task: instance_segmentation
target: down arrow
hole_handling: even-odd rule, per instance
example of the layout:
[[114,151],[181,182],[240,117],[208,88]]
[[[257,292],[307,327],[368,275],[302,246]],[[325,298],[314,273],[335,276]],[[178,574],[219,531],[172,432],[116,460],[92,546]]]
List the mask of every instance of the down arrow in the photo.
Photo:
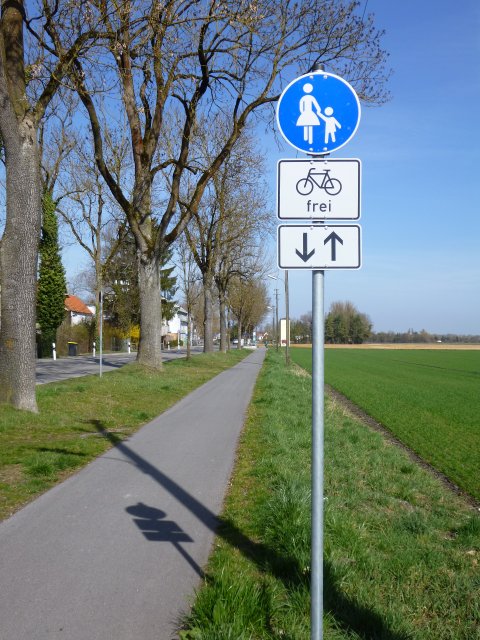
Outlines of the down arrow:
[[332,232],[324,241],[324,245],[326,245],[330,240],[332,244],[331,247],[331,259],[332,261],[336,261],[336,244],[337,240],[341,244],[343,245],[343,240],[334,232]]
[[312,249],[309,253],[307,248],[308,242],[308,233],[303,233],[303,250],[302,254],[297,248],[296,250],[296,254],[304,261],[302,262],[307,262],[314,254],[316,249]]

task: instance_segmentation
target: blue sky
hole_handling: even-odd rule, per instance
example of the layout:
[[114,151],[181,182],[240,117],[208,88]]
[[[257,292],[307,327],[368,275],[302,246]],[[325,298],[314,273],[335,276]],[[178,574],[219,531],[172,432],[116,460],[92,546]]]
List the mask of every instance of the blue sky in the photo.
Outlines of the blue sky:
[[[367,11],[375,14],[377,27],[385,29],[384,46],[390,54],[389,62],[394,72],[389,84],[392,100],[380,108],[364,107],[358,132],[350,143],[333,154],[331,158],[361,158],[363,171],[362,192],[363,267],[358,271],[325,272],[325,303],[327,311],[332,301],[349,300],[370,317],[376,331],[426,330],[433,333],[480,334],[480,1],[467,0],[454,4],[445,0],[368,0]],[[290,272],[290,315],[295,318],[311,310],[311,271]],[[277,158],[305,157],[286,144],[281,152],[270,158],[273,180]],[[283,316],[283,284],[279,282],[280,296],[279,309]]]
[[[325,281],[325,308],[337,300],[353,302],[359,310],[369,315],[376,331],[426,330],[433,333],[480,334],[480,0],[462,0],[457,4],[439,0],[361,0],[367,3],[366,11],[375,14],[377,27],[387,30],[382,43],[390,54],[389,63],[394,72],[389,84],[392,100],[382,107],[362,107],[362,117],[356,136],[345,146],[333,154],[331,158],[359,158],[362,162],[362,216],[360,222],[363,231],[362,268],[357,271],[327,271]],[[290,271],[290,317],[297,317],[311,310],[311,271]],[[276,163],[278,159],[306,157],[286,144],[278,153],[272,133],[264,142],[269,151],[267,174],[272,193],[271,210],[275,216]],[[66,247],[63,254],[70,279],[89,263],[86,256],[77,249]],[[283,282],[277,282],[280,294],[279,313],[284,316]],[[268,280],[272,301],[276,284]],[[270,253],[275,254],[273,242]]]

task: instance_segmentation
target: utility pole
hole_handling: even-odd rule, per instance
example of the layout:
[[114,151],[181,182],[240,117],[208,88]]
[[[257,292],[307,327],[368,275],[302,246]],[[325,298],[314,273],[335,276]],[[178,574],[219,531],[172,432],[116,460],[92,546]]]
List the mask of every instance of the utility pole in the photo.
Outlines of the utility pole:
[[[284,282],[285,292],[285,301],[286,323],[286,365],[288,366],[290,362],[290,355],[289,351],[290,343],[290,329],[289,306],[289,292],[288,275],[288,271],[286,270],[284,279],[278,277],[267,273],[267,277],[276,280],[281,280]],[[276,288],[275,290],[277,302],[277,310],[278,308],[278,291]],[[278,328],[278,314],[277,316],[277,330]],[[281,336],[281,330],[280,332],[280,338]]]
[[276,320],[275,324],[276,342],[276,351],[280,350],[279,349],[279,332],[278,311],[278,297],[279,293],[277,287],[275,290],[276,306],[275,304]]
[[286,365],[288,366],[290,363],[290,329],[289,306],[289,293],[288,274],[288,270],[285,270],[285,277],[284,281],[285,287],[285,295],[286,317]]
[[100,290],[99,295],[100,324],[99,327],[99,376],[102,377],[103,353],[103,290]]

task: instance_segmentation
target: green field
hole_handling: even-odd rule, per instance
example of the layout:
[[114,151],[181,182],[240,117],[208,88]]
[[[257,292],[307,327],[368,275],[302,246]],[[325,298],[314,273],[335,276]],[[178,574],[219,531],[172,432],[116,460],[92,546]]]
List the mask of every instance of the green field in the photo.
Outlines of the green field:
[[[416,350],[388,350],[335,348],[325,350],[325,381],[351,400],[388,429],[403,442],[468,493],[480,500],[480,351]],[[311,349],[292,349],[292,360],[311,372]]]

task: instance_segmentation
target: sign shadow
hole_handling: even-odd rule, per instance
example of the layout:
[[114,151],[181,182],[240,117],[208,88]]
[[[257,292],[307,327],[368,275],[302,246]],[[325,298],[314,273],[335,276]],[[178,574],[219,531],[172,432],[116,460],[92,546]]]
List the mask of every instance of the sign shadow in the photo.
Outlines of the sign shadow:
[[137,504],[126,508],[127,513],[134,516],[133,521],[143,534],[148,541],[165,542],[171,543],[175,548],[202,579],[204,574],[201,568],[190,555],[180,544],[181,542],[188,543],[193,543],[194,541],[177,523],[171,520],[166,520],[166,512],[138,501]]

